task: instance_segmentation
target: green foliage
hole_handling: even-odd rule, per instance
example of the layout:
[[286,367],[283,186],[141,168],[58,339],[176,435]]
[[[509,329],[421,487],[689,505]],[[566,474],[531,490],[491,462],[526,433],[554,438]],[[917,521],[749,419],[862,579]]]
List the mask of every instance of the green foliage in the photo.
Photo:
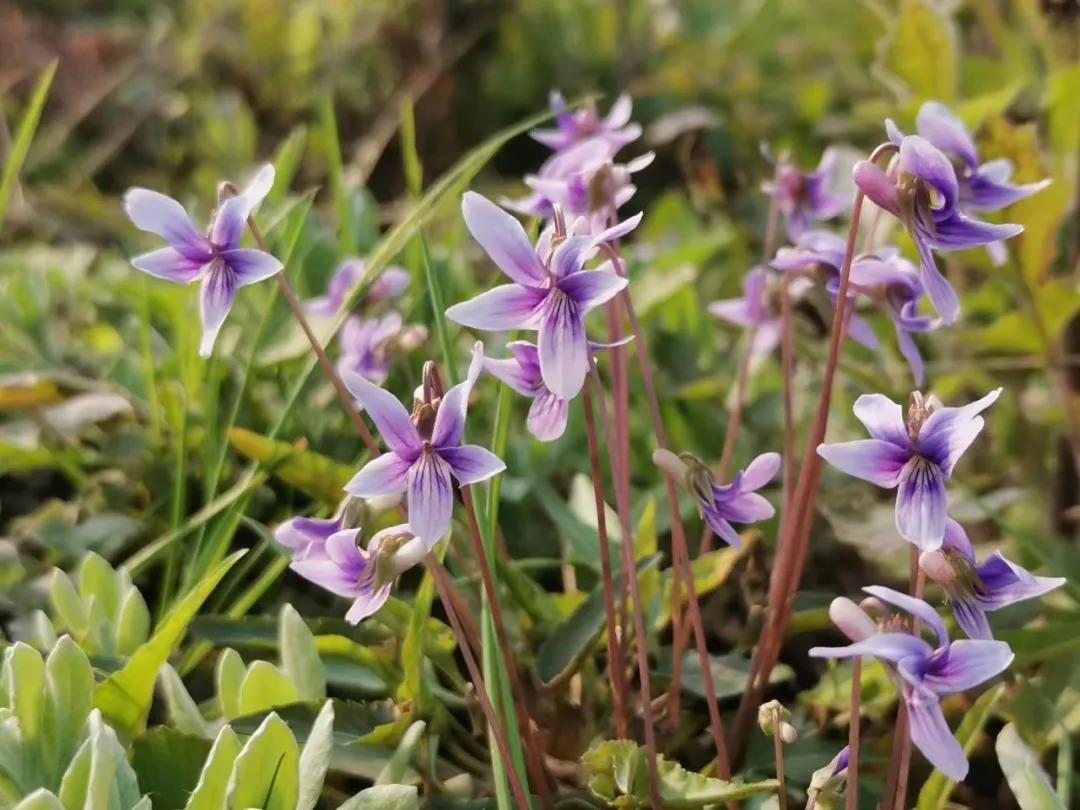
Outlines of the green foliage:
[[995,746],[1001,768],[1016,799],[1022,810],[1064,810],[1065,805],[1055,792],[1035,753],[1020,737],[1015,727],[1008,723],[999,733]]

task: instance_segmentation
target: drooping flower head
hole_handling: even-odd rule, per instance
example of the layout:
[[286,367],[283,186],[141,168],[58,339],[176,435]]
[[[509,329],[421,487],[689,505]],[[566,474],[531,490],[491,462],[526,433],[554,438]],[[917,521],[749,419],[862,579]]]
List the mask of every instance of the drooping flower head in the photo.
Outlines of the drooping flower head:
[[409,530],[431,548],[450,528],[453,505],[453,480],[465,486],[487,480],[505,469],[504,463],[489,451],[476,445],[462,445],[469,397],[483,364],[483,347],[478,341],[465,380],[443,393],[431,374],[426,371],[422,397],[411,415],[392,394],[356,374],[345,374],[344,380],[351,393],[368,413],[389,450],[364,466],[344,488],[352,495],[365,498],[406,494],[408,500]]
[[[536,345],[526,341],[513,341],[507,345],[512,357],[498,359],[485,357],[484,362],[485,370],[508,385],[515,391],[533,400],[527,418],[527,428],[532,435],[542,442],[554,441],[563,435],[568,420],[569,401],[552,393],[545,384],[540,370],[539,353]],[[633,338],[628,338],[615,344],[589,342],[590,350],[594,351],[624,344]]]
[[411,534],[407,525],[399,525],[384,529],[373,536],[364,550],[358,547],[359,528],[341,530],[331,534],[317,552],[294,556],[290,568],[309,581],[337,595],[354,600],[345,617],[349,623],[355,624],[372,615],[384,605],[398,576],[418,563],[429,550],[428,544]]
[[342,354],[337,364],[338,371],[343,377],[347,374],[356,374],[376,384],[382,384],[387,378],[390,368],[390,356],[389,345],[402,331],[402,317],[396,312],[391,312],[380,318],[361,318],[353,315],[347,319],[342,330],[341,341]]
[[814,223],[831,219],[844,213],[851,207],[851,200],[834,192],[833,184],[839,152],[833,148],[827,148],[823,154],[816,170],[806,173],[784,156],[775,162],[774,178],[763,184],[762,190],[774,198],[784,217],[789,238],[795,240],[814,226]]
[[1002,391],[998,388],[977,401],[961,407],[936,407],[917,392],[912,394],[906,421],[899,405],[881,394],[861,395],[854,405],[855,416],[865,425],[872,439],[819,445],[818,454],[839,470],[887,489],[897,488],[896,525],[901,535],[922,550],[931,551],[941,547],[945,535],[947,501],[946,484],[956,463],[982,430],[984,421],[980,414],[997,400]]
[[753,331],[753,341],[749,350],[752,356],[760,357],[771,353],[780,342],[782,331],[781,317],[772,303],[771,275],[766,268],[758,266],[750,270],[744,278],[744,295],[740,298],[721,300],[708,304],[708,311],[714,316]]
[[863,589],[877,599],[901,609],[924,623],[935,634],[934,646],[915,634],[895,631],[896,622],[887,622],[884,631],[864,637],[845,647],[814,647],[808,653],[815,657],[844,659],[870,655],[889,665],[899,686],[908,717],[911,740],[933,765],[952,780],[961,782],[967,774],[968,764],[962,748],[950,730],[940,706],[941,697],[967,690],[983,683],[1005,670],[1015,657],[1005,642],[982,640],[962,640],[950,643],[944,624],[934,609],[924,601],[884,587],[872,586]]
[[919,562],[922,570],[945,590],[951,603],[957,622],[970,639],[992,639],[993,635],[986,614],[1015,603],[1040,596],[1065,584],[1065,578],[1035,576],[1020,566],[1008,560],[999,552],[995,552],[981,564],[977,563],[970,539],[960,524],[951,518],[947,518],[944,541],[941,550],[922,552]]
[[715,534],[733,547],[741,547],[741,537],[731,523],[750,524],[770,519],[775,513],[774,507],[756,491],[767,485],[779,471],[782,459],[778,453],[766,453],[759,456],[744,470],[738,472],[730,484],[717,484],[708,466],[691,454],[683,453],[677,456],[666,450],[656,450],[653,455],[654,463],[684,483],[690,493],[694,495],[703,518]]
[[133,266],[153,276],[181,284],[201,282],[200,313],[203,328],[199,355],[210,356],[218,333],[233,305],[238,288],[261,281],[281,271],[283,263],[263,250],[240,248],[247,220],[270,190],[274,180],[274,167],[268,164],[259,170],[249,185],[240,193],[223,200],[213,216],[206,234],[200,233],[181,204],[168,196],[143,188],[132,188],[124,196],[124,209],[137,228],[160,236],[169,246],[131,259]]
[[[364,275],[366,267],[366,260],[353,258],[345,261],[336,270],[329,281],[325,295],[309,299],[304,304],[305,310],[314,317],[335,318],[346,305],[348,294]],[[409,272],[397,266],[390,266],[383,270],[367,291],[365,303],[373,305],[398,297],[406,290],[410,282]]]
[[326,543],[331,535],[342,530],[341,522],[337,519],[320,519],[298,516],[279,525],[272,534],[277,543],[293,551],[294,560],[303,559],[309,556],[317,556],[323,554]]
[[589,365],[588,346],[584,317],[626,287],[627,279],[607,269],[586,270],[585,265],[601,244],[629,233],[641,220],[641,214],[596,235],[558,234],[546,230],[534,249],[518,220],[479,194],[468,192],[463,199],[462,211],[470,232],[500,270],[514,283],[501,285],[446,310],[447,317],[467,327],[489,331],[538,330],[538,357],[542,380],[551,393],[564,399],[572,399],[582,388]]
[[919,252],[923,284],[937,311],[947,323],[955,322],[959,315],[959,300],[955,290],[937,267],[933,250],[947,251],[982,246],[1018,235],[1024,228],[1014,224],[992,224],[972,218],[961,212],[960,191],[953,163],[927,139],[916,134],[902,137],[898,145],[898,155],[886,172],[870,161],[861,161],[854,169],[855,182],[871,201],[895,216],[904,224]]
[[[920,107],[916,120],[916,131],[951,160],[955,169],[958,186],[958,202],[960,209],[966,213],[998,211],[1043,190],[1050,183],[1049,179],[1027,184],[1015,184],[1011,182],[1013,163],[1005,158],[982,163],[974,140],[964,124],[947,106],[935,101],[927,101]],[[991,242],[986,246],[996,264],[1002,264],[1005,258],[1004,247],[1001,242]],[[905,136],[890,119],[885,123],[891,141],[900,144]]]
[[841,805],[840,800],[846,788],[849,762],[849,747],[845,745],[827,765],[813,773],[807,790],[808,798],[806,810],[837,810]]
[[549,96],[550,109],[555,113],[556,129],[533,129],[530,134],[533,139],[556,151],[563,151],[587,139],[596,139],[605,143],[612,156],[624,146],[640,137],[642,127],[630,122],[632,102],[628,94],[622,94],[616,99],[607,116],[600,118],[594,103],[590,101],[574,112],[569,109],[561,93],[554,89]]

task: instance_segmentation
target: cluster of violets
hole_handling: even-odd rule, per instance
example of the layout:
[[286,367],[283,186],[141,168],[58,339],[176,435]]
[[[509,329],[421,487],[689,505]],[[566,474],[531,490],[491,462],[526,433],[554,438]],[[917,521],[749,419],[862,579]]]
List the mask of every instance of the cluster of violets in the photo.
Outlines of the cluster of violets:
[[[484,371],[532,401],[525,426],[539,441],[555,441],[565,432],[570,404],[586,384],[596,351],[614,346],[588,340],[585,316],[627,289],[628,277],[616,243],[640,223],[641,213],[620,221],[618,211],[634,194],[632,175],[652,162],[651,153],[619,164],[617,154],[641,135],[626,95],[603,118],[591,104],[571,111],[557,92],[551,98],[557,128],[531,133],[554,152],[527,182],[530,196],[497,204],[469,191],[461,207],[470,234],[508,281],[447,310],[447,317],[466,327],[487,332],[536,332],[536,339],[511,341],[506,358],[487,357],[477,341],[464,379],[445,391],[434,365],[428,363],[410,410],[383,387],[394,351],[423,343],[422,327],[406,327],[398,313],[381,309],[406,289],[410,277],[398,267],[385,270],[366,293],[367,316],[348,315],[342,334],[338,372],[388,448],[368,462],[345,487],[351,497],[401,506],[405,521],[374,533],[361,548],[362,528],[349,525],[348,501],[334,518],[295,517],[277,528],[275,538],[292,552],[292,570],[328,591],[352,600],[346,619],[357,623],[383,606],[398,576],[422,561],[451,528],[456,486],[477,484],[505,470],[504,463],[484,447],[463,443],[470,394]],[[968,764],[940,709],[940,697],[972,688],[1001,673],[1013,659],[1007,644],[993,640],[986,613],[1059,587],[1064,580],[1034,576],[997,552],[979,564],[963,527],[947,516],[946,483],[961,456],[977,437],[1000,389],[968,405],[951,408],[913,393],[907,413],[881,393],[859,397],[854,411],[872,438],[819,446],[818,453],[839,470],[896,492],[896,526],[901,535],[920,550],[920,568],[947,592],[958,624],[970,638],[951,642],[936,609],[920,599],[873,585],[861,606],[844,597],[834,601],[830,615],[852,644],[810,651],[823,658],[877,657],[889,667],[908,713],[912,740],[935,766],[955,781],[964,778]],[[1040,190],[1045,183],[1014,185],[1007,161],[981,162],[971,135],[946,107],[930,102],[919,111],[916,135],[904,135],[888,121],[888,167],[864,160],[852,170],[861,193],[899,220],[917,248],[917,266],[894,247],[880,247],[851,259],[848,293],[852,305],[868,300],[893,320],[900,348],[920,386],[924,367],[914,337],[958,318],[958,296],[936,265],[934,253],[984,245],[999,262],[1004,250],[1001,241],[1019,233],[1020,226],[987,224],[974,215],[1001,209]],[[240,247],[245,225],[273,184],[273,168],[266,165],[240,193],[225,185],[204,236],[177,201],[147,189],[132,189],[124,205],[135,226],[164,238],[168,246],[133,259],[135,268],[183,285],[201,281],[202,355],[208,355],[240,287],[279,273],[283,265],[266,251]],[[777,293],[800,297],[818,283],[836,303],[847,243],[818,224],[847,212],[851,205],[831,189],[837,153],[829,150],[816,170],[805,174],[784,158],[776,162],[773,182],[764,187],[785,219],[790,244],[747,274],[743,298],[710,304],[711,313],[748,329],[753,357],[770,355],[782,339]],[[725,484],[694,455],[660,450],[653,459],[689,489],[711,531],[733,546],[741,542],[734,524],[749,524],[772,518],[775,508],[758,492],[774,479],[782,464],[778,453],[763,453]],[[338,319],[365,273],[361,260],[349,260],[334,274],[325,295],[305,302],[311,318]],[[845,748],[819,775],[815,791],[830,791],[843,781],[849,757]],[[848,336],[873,349],[879,344],[868,323],[853,313],[846,323]],[[508,209],[545,220],[535,245]],[[921,637],[919,624],[933,633],[933,644]],[[929,298],[937,316],[924,312],[923,297]]]

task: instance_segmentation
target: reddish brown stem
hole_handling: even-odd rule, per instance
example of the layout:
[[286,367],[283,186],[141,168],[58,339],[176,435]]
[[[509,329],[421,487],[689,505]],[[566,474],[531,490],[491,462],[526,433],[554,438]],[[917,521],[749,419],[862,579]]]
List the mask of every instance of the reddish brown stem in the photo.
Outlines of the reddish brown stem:
[[510,684],[526,754],[526,764],[530,772],[530,779],[541,799],[542,806],[548,809],[551,805],[551,797],[541,751],[534,738],[532,724],[523,697],[523,690],[505,628],[504,619],[492,570],[488,562],[469,485],[460,488],[465,510],[475,561],[479,569],[483,586],[486,592],[495,631]]
[[[789,280],[786,276],[781,286],[781,357],[783,381],[784,431],[782,486],[782,516],[787,515],[794,488],[795,476],[795,451],[796,437],[794,391],[794,361],[795,357],[793,313],[790,296]],[[785,532],[782,522],[780,528],[780,537]]]
[[603,477],[592,402],[591,384],[588,380],[583,390],[583,408],[586,427],[600,550],[607,634],[608,670],[612,690],[615,733],[617,738],[625,739],[627,735],[625,679],[615,606],[614,585],[606,521],[606,513],[603,492]]
[[[662,808],[659,791],[658,758],[654,720],[652,714],[651,682],[648,659],[647,638],[635,558],[633,548],[629,500],[621,494],[619,487],[615,486],[616,510],[619,518],[622,540],[620,544],[623,572],[626,576],[632,606],[641,707],[648,764],[650,796],[653,807]],[[618,474],[619,462],[619,453],[614,442],[608,440],[609,463],[613,482]],[[589,411],[592,407],[591,385],[598,385],[598,375],[593,364],[591,379],[586,382],[583,406]]]
[[[355,405],[354,400],[312,329],[304,313],[303,308],[282,270],[274,276],[279,289],[312,348],[324,373],[334,389],[336,395],[350,419],[354,428],[373,457],[381,454],[374,437],[368,429]],[[253,218],[249,217],[246,222],[259,249],[268,252],[264,238]]]
[[504,764],[512,792],[520,810],[530,810],[529,802],[510,755],[505,731],[500,724],[492,704],[473,651],[469,644],[456,609],[449,584],[449,576],[438,560],[429,554],[424,561],[426,566],[432,577],[452,627],[489,728]]
[[[906,800],[910,770],[910,764],[912,752],[912,743],[909,726],[907,722],[898,746],[893,747],[896,773],[895,799],[893,803],[894,810],[903,810]],[[925,576],[918,564],[919,550],[913,545],[910,554],[910,591],[915,598],[922,599],[925,587]],[[921,624],[917,618],[912,617],[911,624],[912,635],[919,636],[921,631]],[[897,728],[900,728],[900,715],[908,719],[906,707],[902,698],[898,709]]]

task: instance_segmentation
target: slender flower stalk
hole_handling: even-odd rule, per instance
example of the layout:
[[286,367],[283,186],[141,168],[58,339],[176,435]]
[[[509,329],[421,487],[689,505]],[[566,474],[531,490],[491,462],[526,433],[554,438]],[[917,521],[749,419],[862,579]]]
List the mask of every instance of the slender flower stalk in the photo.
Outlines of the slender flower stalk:
[[[626,540],[633,536],[629,501],[621,493],[619,488],[615,486],[616,510],[620,522],[621,536],[625,539],[620,545],[622,560],[622,567],[628,586],[628,594],[633,605],[633,616],[640,694],[649,777],[650,797],[653,807],[662,807],[659,790],[658,755],[652,711],[651,679],[649,668],[646,630],[636,565],[632,544]],[[613,442],[606,442],[609,453],[609,465],[614,479],[619,463],[618,452]],[[583,407],[592,410],[592,397],[588,383],[583,392]],[[591,375],[590,383],[600,389],[598,375],[595,364],[590,357]]]
[[495,711],[478,665],[457,611],[454,606],[454,600],[447,572],[433,555],[428,554],[423,561],[431,575],[458,642],[458,644],[490,730],[503,761],[506,765],[506,772],[519,810],[530,810],[530,804],[516,769],[512,765],[505,729],[501,725]]
[[618,621],[615,608],[614,583],[606,521],[606,512],[603,491],[603,474],[600,461],[598,441],[590,389],[591,382],[587,380],[583,392],[584,411],[600,549],[602,579],[604,594],[609,677],[611,682],[615,731],[616,737],[623,740],[627,737],[625,677]]
[[847,771],[847,794],[845,798],[845,804],[846,810],[857,810],[858,802],[859,756],[861,722],[861,698],[862,662],[861,657],[855,657],[852,661],[852,688],[850,702],[849,736],[847,749],[849,753]]

